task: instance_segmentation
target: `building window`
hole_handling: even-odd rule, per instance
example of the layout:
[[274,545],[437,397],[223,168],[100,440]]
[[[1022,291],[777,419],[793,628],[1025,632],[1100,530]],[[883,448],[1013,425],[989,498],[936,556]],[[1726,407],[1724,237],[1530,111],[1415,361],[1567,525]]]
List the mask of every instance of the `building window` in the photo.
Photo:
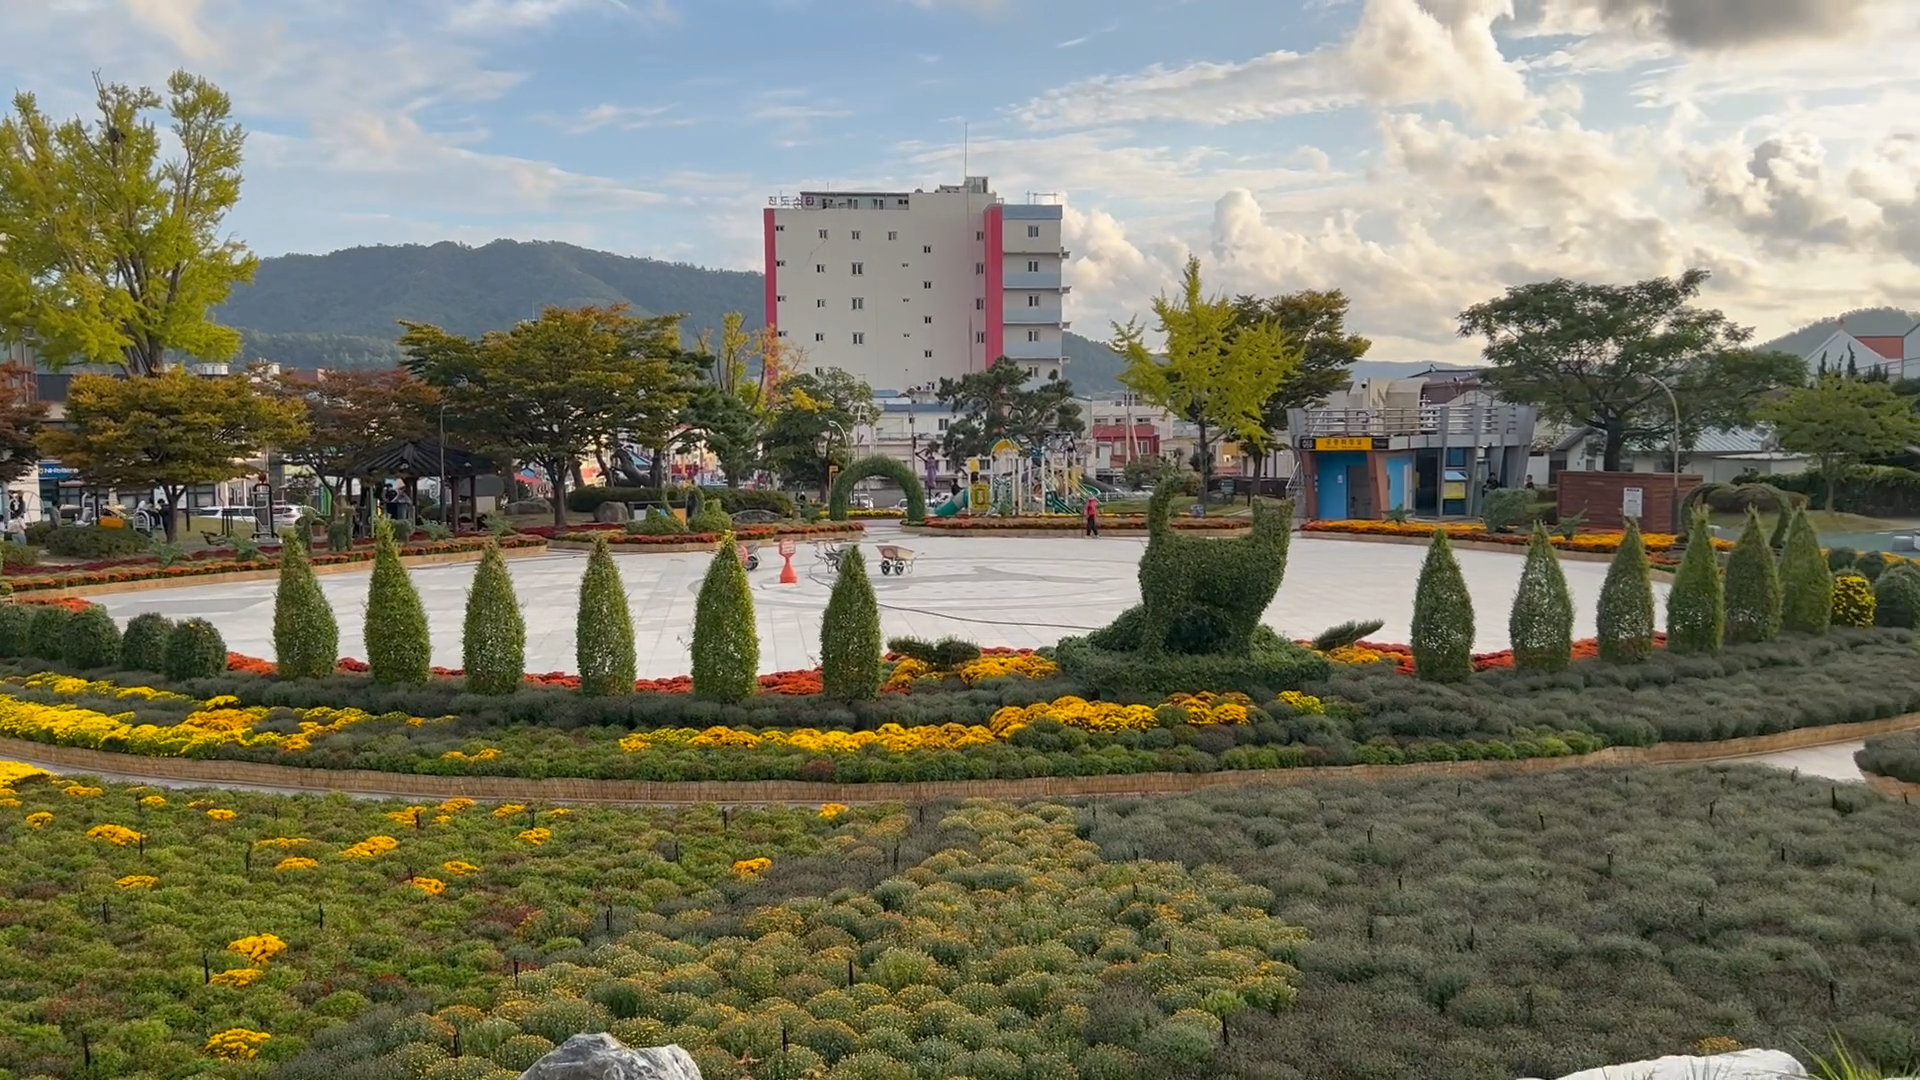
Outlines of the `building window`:
[[783,267],[786,265],[785,260],[776,260],[776,267]]
[[1036,225],[1029,225],[1027,232],[1028,238],[1040,238],[1040,227]]
[[933,323],[933,319],[931,315],[923,316],[923,324],[930,325]]
[[905,207],[909,205],[909,198],[896,198],[896,205]]
[[890,241],[897,241],[898,237],[898,231],[889,231],[886,238]]
[[949,418],[940,418],[938,421],[938,430],[943,432],[948,429],[949,422]]
[[983,330],[976,332],[976,343],[983,344],[986,342],[986,334]]
[[816,264],[816,273],[824,273],[826,269],[825,264]]
[[933,281],[927,280],[923,282],[923,289],[932,289],[933,285]]
[[1027,295],[1027,306],[1030,308],[1038,308],[1040,305],[1040,299],[1038,295]]
[[788,332],[785,330],[778,330],[778,336],[783,338],[788,336]]
[[823,332],[816,332],[813,339],[817,342],[824,342],[825,336]]
[[931,359],[934,355],[932,350],[924,350],[924,358]]
[[933,250],[932,245],[923,245],[923,254],[931,254]]
[[825,299],[816,299],[816,308],[823,309],[826,307],[826,303]]
[[[876,197],[871,200],[872,204],[872,208],[879,209],[884,208],[884,199]],[[856,233],[854,238],[858,240],[858,234]]]
[[985,231],[976,231],[976,241],[983,241],[985,238]]
[[861,232],[858,230],[853,230],[850,234],[850,238],[855,241],[859,241],[861,238]]
[[976,275],[980,275],[984,274],[985,264],[983,263],[976,263],[976,267],[975,271]]
[[864,272],[864,264],[860,262],[855,262],[851,264],[851,273],[856,276],[861,276]]
[[977,310],[984,310],[984,298],[976,298],[975,305]]
[[853,297],[851,303],[851,310],[864,310],[864,297]]
[[1040,341],[1040,331],[1036,330],[1029,330],[1027,333],[1027,340],[1030,342],[1036,342]]
[[1039,373],[1038,365],[1027,365],[1026,371],[1028,376],[1031,378],[1037,378]]
[[776,232],[784,232],[784,224],[776,224],[774,228]]
[[863,332],[854,332],[852,335],[852,343],[855,345],[863,345],[864,343],[865,336]]
[[786,302],[787,298],[784,294],[776,294],[776,303],[782,303]]
[[1027,267],[1028,272],[1035,273],[1040,272],[1040,263],[1036,260],[1029,260]]
[[818,238],[824,240],[829,238],[829,230],[825,229],[820,229],[818,232]]

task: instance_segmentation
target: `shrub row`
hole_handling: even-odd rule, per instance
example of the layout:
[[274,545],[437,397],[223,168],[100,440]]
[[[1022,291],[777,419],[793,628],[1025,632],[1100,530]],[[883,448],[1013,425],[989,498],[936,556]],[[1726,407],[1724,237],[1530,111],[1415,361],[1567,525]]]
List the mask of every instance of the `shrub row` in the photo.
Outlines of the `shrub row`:
[[1910,783],[1920,784],[1920,731],[1908,731],[1867,740],[1863,749],[1855,753],[1855,762],[1862,770]]
[[[571,511],[590,514],[606,502],[686,507],[695,496],[689,488],[638,488],[592,486],[569,490],[566,503]],[[728,514],[751,510],[765,510],[788,516],[794,515],[794,500],[784,492],[770,490],[702,487],[696,496],[702,501],[715,501]]]

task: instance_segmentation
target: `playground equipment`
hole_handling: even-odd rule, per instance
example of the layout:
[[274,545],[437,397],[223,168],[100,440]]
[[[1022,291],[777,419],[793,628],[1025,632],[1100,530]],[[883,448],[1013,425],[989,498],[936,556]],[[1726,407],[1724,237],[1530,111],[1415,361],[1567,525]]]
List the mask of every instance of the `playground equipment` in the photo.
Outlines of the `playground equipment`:
[[1048,514],[1079,514],[1089,494],[1079,463],[1048,452],[1042,448],[1024,449],[1006,438],[994,445],[989,457],[968,459],[968,472],[980,480],[970,485],[970,491],[988,496],[984,502],[964,491],[939,512],[942,517],[961,512],[976,514],[1005,513],[1017,516]]

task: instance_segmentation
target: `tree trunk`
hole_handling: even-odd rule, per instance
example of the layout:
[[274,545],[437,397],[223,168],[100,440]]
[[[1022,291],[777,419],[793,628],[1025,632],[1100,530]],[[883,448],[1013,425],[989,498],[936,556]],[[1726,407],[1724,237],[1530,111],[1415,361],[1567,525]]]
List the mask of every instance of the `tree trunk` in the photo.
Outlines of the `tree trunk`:
[[651,486],[657,489],[664,489],[666,485],[665,480],[665,455],[660,447],[653,447],[650,451],[651,455],[650,472]]
[[1826,489],[1825,510],[1832,513],[1835,509],[1838,483],[1840,479],[1838,460],[1833,458],[1828,458],[1822,461],[1822,471],[1826,480]]
[[566,517],[567,469],[563,461],[557,460],[543,463],[549,474],[551,486],[553,523],[556,528],[564,529],[568,523]]
[[162,487],[166,500],[163,522],[163,532],[168,543],[176,543],[177,529],[178,504],[185,492],[185,488]]
[[1604,471],[1613,472],[1620,471],[1622,454],[1624,447],[1624,432],[1613,426],[1604,430],[1603,459],[1602,467]]
[[1213,468],[1213,463],[1207,425],[1203,419],[1197,422],[1201,480],[1200,504],[1204,508],[1208,505],[1210,493],[1210,484]]

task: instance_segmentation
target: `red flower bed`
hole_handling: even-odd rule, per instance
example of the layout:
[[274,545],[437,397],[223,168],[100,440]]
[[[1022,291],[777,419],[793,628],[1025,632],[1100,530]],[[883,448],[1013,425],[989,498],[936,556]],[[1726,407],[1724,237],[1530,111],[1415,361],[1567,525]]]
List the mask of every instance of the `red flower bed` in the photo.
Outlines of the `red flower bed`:
[[[1048,531],[1077,532],[1084,529],[1084,519],[1076,514],[1042,517],[928,518],[923,527],[932,530],[990,532],[1003,531]],[[1184,531],[1213,531],[1245,529],[1251,525],[1247,518],[1202,518],[1176,517],[1169,520],[1173,528]],[[1101,515],[1100,524],[1107,528],[1147,528],[1146,518],[1140,515],[1112,516]]]
[[[16,592],[23,592],[219,575],[229,573],[272,569],[278,566],[277,557],[244,561],[225,559],[190,560],[163,568],[152,562],[113,565],[100,569],[11,577],[8,582]],[[469,536],[449,540],[409,542],[400,548],[403,556],[474,552],[484,549],[488,537]],[[344,553],[319,552],[311,556],[311,564],[318,566],[371,562],[374,548],[369,544]],[[520,535],[510,535],[497,541],[502,549],[545,547],[545,539]]]
[[[1414,665],[1411,645],[1396,643],[1379,643],[1362,641],[1356,647],[1380,653],[1394,659],[1400,674],[1414,675]],[[1507,649],[1491,652],[1473,654],[1471,661],[1474,672],[1512,668],[1514,664],[1513,650]],[[1599,655],[1597,638],[1578,639],[1573,643],[1571,655],[1574,661],[1594,659]],[[1665,648],[1666,636],[1663,632],[1654,632],[1653,639],[1656,648]]]
[[[735,541],[754,541],[786,537],[795,538],[825,535],[842,535],[851,531],[863,531],[864,527],[856,522],[836,522],[819,524],[763,525],[745,526],[734,532]],[[612,546],[653,546],[710,543],[720,540],[718,533],[693,533],[666,535],[630,535],[622,533],[605,537]],[[590,530],[576,529],[558,536],[559,540],[589,543],[600,538],[597,534],[621,527],[610,526]]]

